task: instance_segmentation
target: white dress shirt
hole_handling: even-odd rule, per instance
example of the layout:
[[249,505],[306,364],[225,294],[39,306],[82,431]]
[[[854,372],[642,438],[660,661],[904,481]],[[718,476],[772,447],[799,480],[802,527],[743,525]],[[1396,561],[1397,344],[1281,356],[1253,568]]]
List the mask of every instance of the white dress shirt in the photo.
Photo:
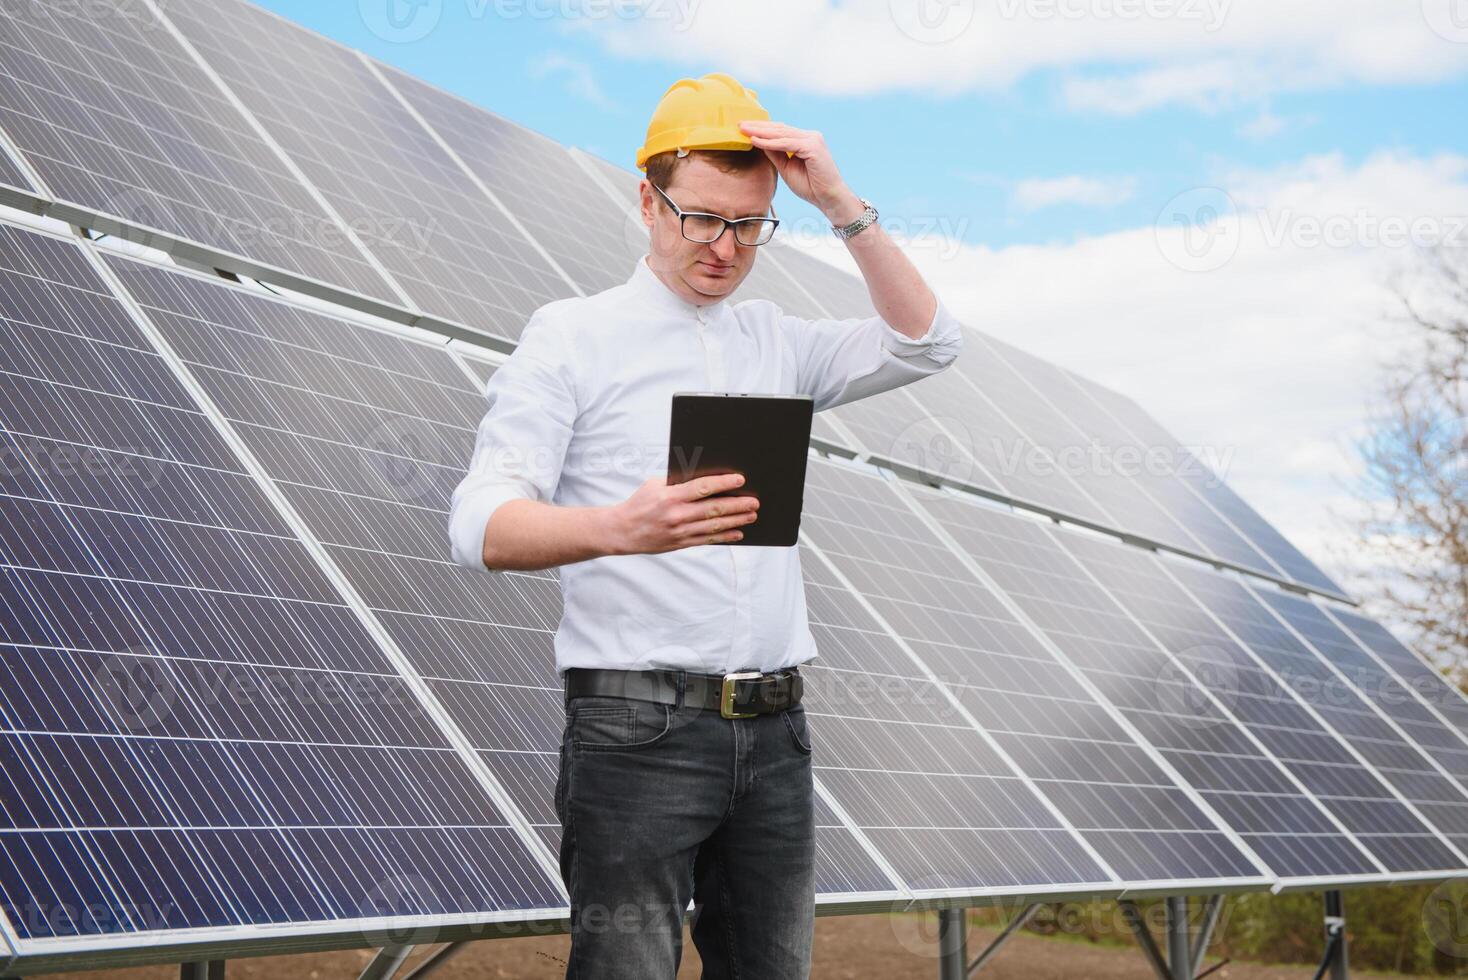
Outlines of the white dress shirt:
[[[672,291],[654,273],[643,255],[626,283],[590,296],[557,300],[534,311],[516,349],[485,385],[488,409],[480,424],[469,470],[453,494],[449,531],[453,560],[467,567],[490,572],[482,560],[486,526],[495,509],[510,499],[525,498],[571,506],[611,505],[626,500],[648,478],[666,475],[672,393],[682,391],[809,394],[817,411],[903,385],[944,369],[961,350],[960,325],[940,300],[926,334],[915,341],[878,317],[810,320],[787,314],[766,299],[693,305]],[[719,674],[740,670],[771,671],[805,662],[818,653],[807,619],[798,547],[699,545],[658,554],[605,556],[559,568],[564,609],[554,643],[557,672],[570,667],[673,668]]]

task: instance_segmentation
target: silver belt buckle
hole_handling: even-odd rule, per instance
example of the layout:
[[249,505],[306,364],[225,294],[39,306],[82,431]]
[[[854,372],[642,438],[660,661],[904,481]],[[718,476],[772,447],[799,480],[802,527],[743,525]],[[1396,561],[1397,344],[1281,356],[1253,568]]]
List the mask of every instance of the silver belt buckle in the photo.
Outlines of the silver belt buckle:
[[758,670],[725,674],[722,681],[720,704],[720,713],[722,718],[731,719],[754,717],[758,712],[751,712],[743,713],[734,711],[736,688],[736,682],[743,679],[758,678],[763,675]]

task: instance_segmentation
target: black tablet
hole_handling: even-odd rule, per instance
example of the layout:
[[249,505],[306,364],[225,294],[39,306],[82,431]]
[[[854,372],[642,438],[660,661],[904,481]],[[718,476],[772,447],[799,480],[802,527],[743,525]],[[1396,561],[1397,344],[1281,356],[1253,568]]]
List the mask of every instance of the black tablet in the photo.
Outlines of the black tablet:
[[809,395],[681,392],[673,394],[667,482],[671,485],[710,475],[741,473],[746,478],[743,485],[715,496],[756,496],[760,501],[757,520],[741,527],[743,538],[729,545],[792,546],[797,544],[814,402]]

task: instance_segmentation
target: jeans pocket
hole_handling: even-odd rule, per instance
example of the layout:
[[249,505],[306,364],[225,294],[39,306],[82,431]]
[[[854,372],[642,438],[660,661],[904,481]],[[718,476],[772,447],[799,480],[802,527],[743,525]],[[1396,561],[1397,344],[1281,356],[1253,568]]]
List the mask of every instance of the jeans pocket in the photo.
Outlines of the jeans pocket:
[[803,753],[810,754],[813,750],[808,724],[804,708],[800,705],[796,705],[781,713],[786,728],[797,749]]
[[565,802],[568,760],[568,743],[567,733],[563,732],[559,753],[558,769],[554,792],[554,805],[557,817],[564,829],[565,821]]
[[668,705],[647,701],[605,697],[573,699],[570,709],[569,726],[571,740],[576,748],[599,751],[640,749],[659,743],[672,728],[672,708]]

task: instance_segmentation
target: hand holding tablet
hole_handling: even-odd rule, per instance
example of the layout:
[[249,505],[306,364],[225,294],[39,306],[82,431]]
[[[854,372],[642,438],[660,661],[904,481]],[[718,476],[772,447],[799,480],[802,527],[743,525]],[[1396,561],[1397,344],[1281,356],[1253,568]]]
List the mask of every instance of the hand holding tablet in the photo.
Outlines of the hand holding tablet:
[[753,496],[759,498],[758,519],[744,526],[741,540],[720,542],[733,545],[791,546],[797,544],[814,401],[809,396],[682,392],[673,394],[667,484],[673,485],[708,476],[738,473],[746,477],[743,485],[710,496]]

